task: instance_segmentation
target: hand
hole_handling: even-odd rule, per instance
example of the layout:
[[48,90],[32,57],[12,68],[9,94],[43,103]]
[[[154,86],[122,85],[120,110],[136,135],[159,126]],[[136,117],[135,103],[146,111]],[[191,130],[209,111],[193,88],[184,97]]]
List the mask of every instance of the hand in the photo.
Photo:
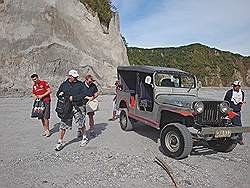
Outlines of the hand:
[[41,99],[45,96],[42,95],[40,95],[36,97],[38,98],[36,99]]
[[73,97],[71,95],[69,98],[70,101],[73,101]]
[[86,96],[85,99],[90,100],[91,100],[92,97],[88,96]]
[[35,95],[34,95],[32,96],[33,100],[35,100],[39,97]]

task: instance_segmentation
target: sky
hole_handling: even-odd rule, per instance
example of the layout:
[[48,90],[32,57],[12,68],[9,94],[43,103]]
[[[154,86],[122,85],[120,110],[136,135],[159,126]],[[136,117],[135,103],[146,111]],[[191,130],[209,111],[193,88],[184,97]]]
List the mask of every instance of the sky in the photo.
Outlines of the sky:
[[121,32],[130,46],[149,48],[158,47],[176,47],[195,43],[199,43],[222,50],[229,51],[250,57],[250,0],[111,0],[112,4],[116,7],[120,17]]

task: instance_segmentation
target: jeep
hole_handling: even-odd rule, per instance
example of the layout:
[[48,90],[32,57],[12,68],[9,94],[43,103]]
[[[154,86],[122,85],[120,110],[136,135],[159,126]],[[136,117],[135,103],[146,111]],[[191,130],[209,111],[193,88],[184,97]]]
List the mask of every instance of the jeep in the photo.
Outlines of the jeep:
[[210,148],[216,151],[223,152],[230,152],[235,148],[238,142],[238,133],[250,132],[250,127],[240,127],[235,126],[231,123],[231,119],[236,115],[229,107],[228,101],[203,98],[198,97],[199,89],[199,84],[195,76],[187,72],[173,68],[146,66],[119,66],[117,69],[118,78],[120,85],[120,89],[117,93],[117,103],[120,109],[120,125],[122,130],[128,131],[133,129],[133,124],[137,121],[160,130],[160,142],[162,150],[167,156],[177,159],[181,159],[186,157],[191,153],[193,146],[199,143],[205,143]]

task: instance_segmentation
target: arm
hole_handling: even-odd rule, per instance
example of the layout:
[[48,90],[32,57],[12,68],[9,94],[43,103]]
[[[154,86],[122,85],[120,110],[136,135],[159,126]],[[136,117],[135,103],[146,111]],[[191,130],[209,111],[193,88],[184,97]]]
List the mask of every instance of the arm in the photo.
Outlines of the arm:
[[225,96],[224,99],[226,101],[230,102],[231,100],[230,92],[232,90],[230,90],[228,91],[227,91]]
[[59,88],[56,94],[57,97],[59,97],[63,95],[64,94],[63,89],[63,83],[62,83]]
[[37,97],[33,92],[32,95],[33,100],[36,100],[37,98]]
[[37,97],[35,94],[35,90],[33,85],[32,90],[32,97],[34,101],[35,99],[36,101]]
[[47,95],[51,94],[52,90],[51,92],[51,88],[47,88],[47,91],[43,94],[38,96],[39,99],[41,99],[47,96]]
[[99,96],[100,92],[98,90],[96,85],[94,83],[94,88],[95,86],[94,90],[94,94],[91,98],[90,100],[94,100],[95,99]]
[[240,103],[241,108],[245,102],[246,104],[245,99],[245,94],[242,90],[242,103]]

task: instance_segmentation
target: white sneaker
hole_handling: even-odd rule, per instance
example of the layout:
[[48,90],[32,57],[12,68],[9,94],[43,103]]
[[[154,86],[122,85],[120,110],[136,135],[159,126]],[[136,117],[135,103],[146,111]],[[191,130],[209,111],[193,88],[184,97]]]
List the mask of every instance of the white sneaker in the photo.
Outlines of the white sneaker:
[[56,151],[60,151],[63,147],[63,142],[58,142],[55,148]]
[[80,147],[82,147],[88,144],[89,141],[87,137],[86,136],[84,137],[83,138],[80,144]]

